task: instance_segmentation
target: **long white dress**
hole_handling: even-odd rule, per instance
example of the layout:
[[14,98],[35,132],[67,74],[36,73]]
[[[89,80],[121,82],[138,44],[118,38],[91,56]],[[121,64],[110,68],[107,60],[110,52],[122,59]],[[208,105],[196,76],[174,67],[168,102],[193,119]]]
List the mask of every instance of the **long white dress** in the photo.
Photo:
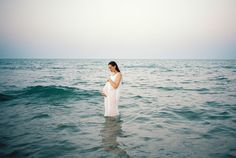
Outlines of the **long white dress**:
[[[103,88],[103,93],[107,94],[106,95],[106,97],[104,97],[104,107],[105,111],[104,116],[117,116],[119,115],[119,111],[118,106],[120,97],[120,93],[122,85],[122,80],[124,79],[121,79],[120,83],[118,87],[119,88],[114,89],[109,82],[106,82],[105,86]],[[111,75],[110,77],[113,82],[114,82],[116,77],[118,73],[114,74],[116,75]]]

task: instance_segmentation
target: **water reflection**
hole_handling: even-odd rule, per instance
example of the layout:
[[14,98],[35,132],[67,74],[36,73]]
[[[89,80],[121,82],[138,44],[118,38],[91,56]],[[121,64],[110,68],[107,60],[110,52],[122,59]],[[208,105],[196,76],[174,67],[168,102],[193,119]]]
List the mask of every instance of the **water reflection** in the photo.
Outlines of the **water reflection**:
[[103,118],[105,118],[105,122],[103,123],[103,127],[100,132],[101,133],[102,141],[102,147],[103,147],[105,151],[112,153],[120,157],[130,157],[127,153],[126,151],[119,147],[119,143],[117,141],[117,136],[121,135],[122,133],[122,122],[120,119],[120,117],[109,117],[107,116]]

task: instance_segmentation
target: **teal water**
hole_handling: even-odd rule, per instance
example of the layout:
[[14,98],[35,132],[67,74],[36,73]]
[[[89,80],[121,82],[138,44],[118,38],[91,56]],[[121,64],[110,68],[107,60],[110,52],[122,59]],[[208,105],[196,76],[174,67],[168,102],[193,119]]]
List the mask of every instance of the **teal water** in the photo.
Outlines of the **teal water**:
[[99,91],[104,85],[109,72],[107,66],[108,60],[83,59],[79,60],[21,59],[0,59],[0,157],[32,157],[36,158],[73,157],[89,158],[94,157],[128,157],[193,158],[227,158],[236,157],[236,60],[117,60],[123,75],[123,88],[120,99],[119,110],[121,114],[119,118],[104,118],[104,108],[103,99]]

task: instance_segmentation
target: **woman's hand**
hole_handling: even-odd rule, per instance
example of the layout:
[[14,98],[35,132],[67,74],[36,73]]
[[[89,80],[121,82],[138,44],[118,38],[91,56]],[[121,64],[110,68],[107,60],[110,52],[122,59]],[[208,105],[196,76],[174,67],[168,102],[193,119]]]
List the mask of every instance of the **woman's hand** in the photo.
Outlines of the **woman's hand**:
[[101,95],[107,97],[105,93],[101,91],[100,90]]

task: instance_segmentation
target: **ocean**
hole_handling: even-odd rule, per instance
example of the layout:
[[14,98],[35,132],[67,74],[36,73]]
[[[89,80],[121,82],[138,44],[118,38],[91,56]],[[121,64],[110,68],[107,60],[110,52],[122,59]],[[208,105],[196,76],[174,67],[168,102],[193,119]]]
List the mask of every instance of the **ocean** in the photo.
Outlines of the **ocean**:
[[123,59],[115,60],[118,64],[123,75],[123,85],[119,104],[120,118],[104,118],[104,99],[99,92],[105,84],[106,79],[110,74],[107,65],[111,59],[0,59],[0,157],[20,157],[44,158],[79,157],[83,158],[100,157],[124,157],[187,158],[227,158],[236,157],[236,60],[161,60]]

